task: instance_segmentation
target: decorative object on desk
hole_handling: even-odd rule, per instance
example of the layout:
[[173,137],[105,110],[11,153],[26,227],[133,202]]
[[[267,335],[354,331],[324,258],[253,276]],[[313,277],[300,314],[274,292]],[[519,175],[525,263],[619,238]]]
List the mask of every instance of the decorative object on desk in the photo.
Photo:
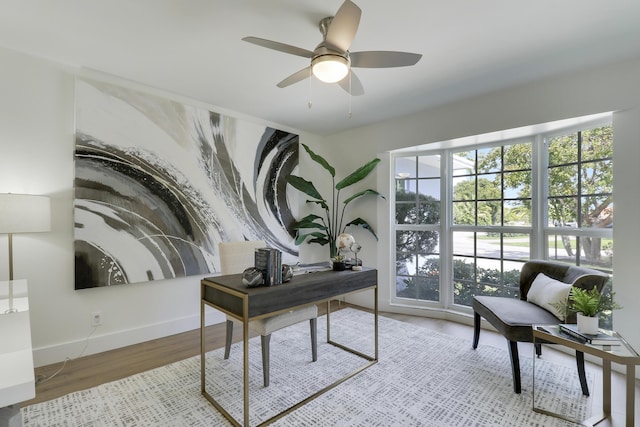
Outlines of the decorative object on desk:
[[[556,303],[554,306],[567,312],[573,312],[577,313],[577,326],[580,332],[587,334],[597,334],[599,320],[598,315],[603,312],[609,311],[623,308],[614,301],[615,291],[608,292],[604,289],[602,295],[595,286],[590,290],[572,286],[566,303]],[[610,280],[605,287],[609,285]]]
[[[352,202],[366,196],[372,195],[385,199],[382,194],[372,189],[363,190],[342,201],[340,197],[340,191],[361,181],[369,175],[381,160],[377,158],[373,159],[336,184],[335,179],[335,169],[322,157],[313,152],[307,145],[302,144],[311,158],[329,172],[332,178],[333,188],[330,200],[325,199],[318,191],[313,183],[295,175],[286,175],[286,181],[295,188],[311,197],[306,203],[315,203],[323,209],[324,217],[313,214],[308,215],[295,223],[293,227],[297,232],[295,243],[299,245],[308,239],[308,243],[317,243],[324,246],[329,243],[330,258],[335,257],[338,252],[336,243],[337,236],[350,226],[358,226],[368,230],[378,241],[378,238],[373,229],[366,221],[359,217],[343,225],[343,220],[347,206]],[[338,213],[338,207],[342,202],[342,210]],[[308,228],[317,231],[307,232]]]
[[293,268],[290,266],[286,264],[282,264],[282,283],[285,283],[289,281],[293,278]]
[[260,248],[255,251],[255,268],[262,271],[264,279],[264,285],[269,286],[278,285],[282,283],[282,252],[273,248]]
[[242,282],[248,287],[257,287],[264,284],[264,279],[263,272],[258,269],[254,267],[251,267],[244,270],[242,276]]
[[341,233],[338,237],[336,242],[338,254],[343,256],[342,263],[344,263],[344,269],[340,265],[337,271],[344,270],[351,267],[350,262],[349,264],[350,259],[346,259],[346,255],[350,250],[351,245],[355,243],[355,239],[351,234],[345,233]]
[[8,235],[9,277],[10,281],[14,279],[13,264],[13,233],[19,233],[46,232],[51,230],[50,198],[46,196],[19,194],[0,194],[0,233]]
[[315,263],[305,264],[303,263],[299,265],[299,270],[305,273],[308,273],[332,270],[332,266],[333,262],[331,261],[326,261]]
[[576,324],[559,324],[559,331],[583,343],[588,343],[594,345],[621,345],[620,339],[616,336],[614,332],[610,330],[598,329],[597,330],[596,334],[588,334],[581,332]]
[[346,233],[342,233],[338,235],[337,242],[336,242],[338,253],[346,253],[350,251],[350,249],[351,245],[355,243],[355,239],[354,238],[351,234]]
[[346,269],[345,258],[343,255],[339,254],[335,256],[334,255],[333,260],[332,267],[334,271],[343,271]]
[[355,256],[355,263],[352,267],[352,270],[357,271],[363,270],[362,269],[362,267],[358,261],[358,253],[361,251],[362,247],[361,245],[354,241],[352,245],[350,247],[351,252],[353,252]]

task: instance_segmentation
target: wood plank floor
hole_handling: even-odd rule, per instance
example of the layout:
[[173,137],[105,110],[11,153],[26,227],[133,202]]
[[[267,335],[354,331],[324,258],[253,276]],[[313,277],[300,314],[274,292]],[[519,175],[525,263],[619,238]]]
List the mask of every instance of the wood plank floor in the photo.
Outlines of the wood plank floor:
[[[200,354],[200,330],[194,330],[183,333],[76,359],[68,362],[62,371],[51,379],[36,385],[36,398],[21,405],[24,406],[52,399],[72,392],[89,388],[194,356]],[[452,335],[468,338],[471,347],[473,327],[444,320],[397,314],[380,313],[385,316],[398,320]],[[612,383],[613,393],[612,397],[613,415],[612,420],[606,420],[597,426],[624,426],[625,384],[623,375],[614,372]],[[207,327],[207,349],[212,350],[224,346],[225,329],[224,323]],[[547,360],[574,367],[576,362],[573,356],[545,346],[543,356]],[[593,408],[594,412],[601,408],[602,392],[600,368],[587,362],[587,370],[596,374],[596,386],[590,391],[594,399]],[[507,349],[506,340],[500,335],[490,331],[482,330],[479,343]],[[36,378],[47,378],[60,369],[62,363],[36,368]],[[640,426],[640,385],[636,380],[636,424]],[[532,354],[533,350],[530,344],[520,343],[520,354]],[[320,314],[324,314],[326,306],[319,306]],[[240,341],[240,334],[235,334],[234,341]],[[523,388],[530,386],[523,382]],[[339,308],[332,306],[332,311]]]

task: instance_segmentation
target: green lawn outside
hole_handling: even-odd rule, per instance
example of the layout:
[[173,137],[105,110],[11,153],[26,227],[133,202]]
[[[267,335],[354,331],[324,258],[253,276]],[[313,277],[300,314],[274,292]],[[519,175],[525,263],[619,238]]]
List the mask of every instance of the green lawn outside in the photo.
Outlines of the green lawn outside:
[[[527,237],[525,234],[520,236],[515,236],[505,237],[504,240],[505,245],[514,246],[527,247],[531,245],[526,241],[521,240]],[[554,237],[549,237],[549,247],[553,247],[556,240],[559,247],[564,247],[560,236]],[[478,240],[491,240],[491,244],[499,245],[499,241],[495,237],[483,236],[478,236]],[[603,238],[601,242],[602,247],[611,246],[612,244],[612,238]],[[570,239],[572,249],[576,249],[576,242],[575,238]]]

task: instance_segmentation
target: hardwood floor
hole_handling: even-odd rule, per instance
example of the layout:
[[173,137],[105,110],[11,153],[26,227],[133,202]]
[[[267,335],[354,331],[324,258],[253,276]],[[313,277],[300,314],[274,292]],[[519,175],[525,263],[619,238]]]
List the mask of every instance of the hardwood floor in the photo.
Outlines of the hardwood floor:
[[[192,330],[187,332],[69,361],[61,372],[52,379],[36,384],[36,398],[21,405],[24,406],[52,399],[72,392],[89,388],[194,356],[200,354],[200,330]],[[448,334],[468,338],[471,346],[473,327],[444,320],[389,313],[380,313],[384,316]],[[614,371],[612,382],[612,396],[613,418],[602,422],[598,426],[615,426],[624,425],[625,385],[624,376]],[[225,328],[224,323],[207,327],[207,349],[212,350],[224,346]],[[575,356],[555,350],[549,346],[544,346],[543,357],[547,360],[575,368]],[[590,392],[594,398],[593,411],[596,412],[602,405],[602,388],[600,367],[587,362],[587,370],[593,372],[596,377],[596,384]],[[506,340],[500,335],[490,331],[482,330],[479,343],[502,348],[507,352]],[[62,363],[36,368],[36,378],[48,378],[61,367]],[[636,380],[636,424],[640,426],[640,386]],[[533,350],[530,344],[520,343],[520,354],[532,354]],[[320,315],[326,311],[323,305],[319,307]],[[233,341],[240,341],[240,334],[236,334]],[[337,305],[332,306],[332,310],[338,309]]]

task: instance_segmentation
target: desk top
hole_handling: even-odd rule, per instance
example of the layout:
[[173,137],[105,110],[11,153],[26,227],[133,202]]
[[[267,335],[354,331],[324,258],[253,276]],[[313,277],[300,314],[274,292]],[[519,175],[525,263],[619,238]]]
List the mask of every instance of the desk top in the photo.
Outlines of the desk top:
[[377,270],[369,268],[364,268],[360,271],[325,271],[302,274],[294,276],[292,280],[280,285],[249,288],[242,283],[242,274],[218,276],[206,278],[201,281],[202,287],[202,300],[239,317],[243,317],[243,298],[247,298],[249,310],[248,317],[253,318],[304,305],[321,302],[342,295],[372,287],[377,286]]

